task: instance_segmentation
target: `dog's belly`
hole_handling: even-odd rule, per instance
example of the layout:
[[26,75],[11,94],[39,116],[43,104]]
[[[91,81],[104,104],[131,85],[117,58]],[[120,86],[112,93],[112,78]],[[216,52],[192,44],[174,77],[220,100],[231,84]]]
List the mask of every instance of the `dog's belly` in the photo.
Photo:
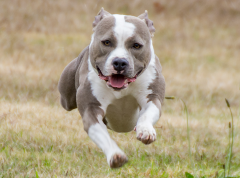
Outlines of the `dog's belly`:
[[114,100],[107,108],[106,114],[105,118],[107,122],[107,126],[111,129],[117,132],[128,132],[133,130],[136,125],[139,115],[140,108],[138,103],[136,99],[133,96],[129,95],[129,96],[122,97],[124,98]]

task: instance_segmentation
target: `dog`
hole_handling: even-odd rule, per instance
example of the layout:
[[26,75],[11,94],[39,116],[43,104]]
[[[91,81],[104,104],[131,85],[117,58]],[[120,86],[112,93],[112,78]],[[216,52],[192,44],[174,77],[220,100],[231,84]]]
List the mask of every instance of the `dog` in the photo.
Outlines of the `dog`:
[[147,11],[137,17],[133,16],[111,14],[102,8],[95,18],[93,25],[93,33],[91,39],[90,45],[83,50],[77,58],[76,58],[65,67],[59,81],[58,87],[61,97],[61,105],[68,111],[78,108],[80,114],[82,118],[84,129],[93,142],[103,151],[111,168],[117,168],[122,166],[129,160],[124,153],[110,137],[107,128],[117,132],[129,132],[135,129],[137,139],[146,144],[150,144],[156,140],[156,133],[153,125],[159,120],[161,113],[161,107],[163,103],[165,92],[165,83],[160,62],[154,51],[152,40],[155,30],[153,23],[148,17]]

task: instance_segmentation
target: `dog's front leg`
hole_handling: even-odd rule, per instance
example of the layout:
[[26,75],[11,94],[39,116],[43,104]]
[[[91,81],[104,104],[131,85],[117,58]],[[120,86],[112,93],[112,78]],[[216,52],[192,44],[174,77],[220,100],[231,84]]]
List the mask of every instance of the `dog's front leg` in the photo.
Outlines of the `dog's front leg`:
[[137,139],[141,141],[145,144],[149,144],[155,141],[156,139],[156,132],[153,126],[159,119],[161,110],[161,102],[157,99],[153,100],[155,101],[150,101],[143,107],[142,108],[140,112],[140,116],[138,120],[137,124],[135,128],[137,136]]
[[84,112],[83,121],[85,131],[87,132],[92,141],[96,143],[98,147],[102,149],[107,158],[107,161],[111,168],[115,168],[120,167],[125,164],[128,160],[126,155],[124,153],[110,137],[109,133],[108,133],[106,125],[103,123],[102,118],[103,120],[103,116],[102,114],[98,114],[101,109],[99,108],[92,107],[88,107]]

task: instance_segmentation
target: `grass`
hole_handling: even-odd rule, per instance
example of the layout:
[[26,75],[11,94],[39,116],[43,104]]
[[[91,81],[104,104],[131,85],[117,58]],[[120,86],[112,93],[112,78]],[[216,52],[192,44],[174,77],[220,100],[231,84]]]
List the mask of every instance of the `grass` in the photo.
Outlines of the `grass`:
[[[232,112],[229,101],[226,99],[225,99],[227,106],[229,109],[231,116],[232,122],[229,122],[229,150],[227,163],[228,169],[228,177],[230,174],[231,166],[232,152],[234,140],[234,121]],[[225,177],[225,172],[224,175]]]
[[[239,1],[197,1],[187,0],[183,2],[177,1],[135,1],[130,3],[126,0],[113,2],[105,0],[93,1],[80,1],[74,0],[70,2],[65,0],[56,1],[22,1],[18,0],[11,2],[4,0],[0,2],[0,169],[0,177],[150,177],[186,177],[185,172],[195,175],[199,177],[215,177],[217,171],[221,177],[229,148],[229,122],[233,123],[223,99],[228,98],[234,118],[234,144],[232,151],[230,174],[235,177],[240,175],[240,111],[239,72],[240,40]],[[147,9],[150,17],[154,22],[156,32],[153,39],[155,51],[161,62],[166,82],[166,96],[173,95],[185,101],[188,110],[189,120],[188,124],[191,131],[188,138],[186,115],[179,102],[165,100],[162,117],[156,125],[157,141],[146,147],[136,139],[135,132],[121,134],[109,131],[111,136],[128,156],[129,161],[124,167],[114,170],[109,168],[104,155],[88,137],[83,128],[81,118],[77,111],[67,112],[60,106],[57,85],[61,73],[64,67],[82,51],[90,43],[92,20],[102,6],[111,13],[121,13],[139,15]],[[192,156],[189,163],[189,148]],[[195,170],[190,162],[194,163]]]
[[[195,173],[195,168],[192,157],[191,148],[190,132],[189,124],[188,109],[185,102],[181,99],[179,99],[182,103],[184,107],[184,111],[186,115],[187,125],[187,132],[188,146],[189,162],[191,163],[192,169],[195,176],[196,176]],[[186,177],[189,178],[194,176],[190,174],[191,173],[185,172]],[[171,97],[166,96],[165,99],[175,99],[175,97],[173,96],[169,96]]]

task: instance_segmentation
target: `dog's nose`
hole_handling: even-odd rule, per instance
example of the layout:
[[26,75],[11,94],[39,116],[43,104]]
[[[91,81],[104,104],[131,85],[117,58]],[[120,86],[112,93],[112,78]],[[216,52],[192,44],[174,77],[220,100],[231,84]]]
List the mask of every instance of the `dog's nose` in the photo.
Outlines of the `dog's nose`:
[[113,66],[116,71],[119,72],[123,71],[129,64],[127,60],[123,58],[115,58],[113,61]]

